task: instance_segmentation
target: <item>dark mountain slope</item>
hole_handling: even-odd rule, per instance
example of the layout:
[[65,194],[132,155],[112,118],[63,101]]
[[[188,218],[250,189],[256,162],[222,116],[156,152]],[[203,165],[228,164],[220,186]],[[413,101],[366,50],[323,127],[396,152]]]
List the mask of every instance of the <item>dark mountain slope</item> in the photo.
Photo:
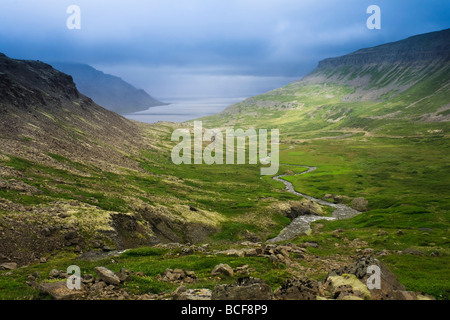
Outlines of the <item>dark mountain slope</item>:
[[112,111],[120,113],[128,113],[146,110],[151,107],[165,105],[165,103],[158,101],[150,96],[146,91],[136,88],[118,77],[106,74],[88,65],[71,63],[51,63],[55,68],[72,76],[80,92],[91,98],[100,105]]
[[77,160],[90,161],[106,167],[113,165],[130,166],[134,167],[133,163],[116,150],[116,146],[120,146],[123,152],[129,151],[139,144],[139,129],[136,124],[120,116],[97,105],[89,98],[79,93],[71,77],[54,69],[50,65],[36,61],[25,61],[12,59],[0,54],[0,139],[2,146],[2,152],[31,159],[38,157],[52,159],[46,154],[55,153]]

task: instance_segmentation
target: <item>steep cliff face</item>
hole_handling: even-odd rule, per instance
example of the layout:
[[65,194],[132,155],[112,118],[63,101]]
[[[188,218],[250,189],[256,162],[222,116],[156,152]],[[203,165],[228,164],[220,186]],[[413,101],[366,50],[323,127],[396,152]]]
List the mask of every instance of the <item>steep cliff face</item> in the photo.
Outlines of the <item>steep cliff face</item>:
[[359,67],[372,64],[404,64],[425,65],[431,62],[444,62],[450,60],[450,29],[447,30],[414,36],[403,40],[374,47],[359,50],[355,52],[341,57],[329,58],[319,62],[318,69],[333,68],[344,66]]
[[329,83],[348,86],[354,90],[343,98],[344,101],[366,101],[390,98],[410,88],[414,85],[429,78],[444,75],[449,72],[450,52],[450,29],[416,36],[396,42],[360,50],[344,56],[326,59],[319,62],[318,68],[301,81],[308,84]]
[[0,53],[0,107],[3,112],[10,108],[15,107],[22,109],[29,109],[33,106],[33,102],[37,102],[42,105],[46,106],[61,99],[79,99],[80,96],[71,77],[52,68],[51,66],[39,61],[23,61],[11,59]]

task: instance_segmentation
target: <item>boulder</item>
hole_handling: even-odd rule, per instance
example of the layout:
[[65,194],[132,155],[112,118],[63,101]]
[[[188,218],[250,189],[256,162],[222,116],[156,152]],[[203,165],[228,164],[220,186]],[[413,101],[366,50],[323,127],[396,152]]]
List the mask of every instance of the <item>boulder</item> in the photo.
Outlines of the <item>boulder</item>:
[[225,264],[218,264],[220,265],[216,265],[211,272],[212,275],[223,275],[232,277],[234,274],[233,270],[229,265]]
[[361,212],[367,211],[368,201],[365,199],[361,197],[359,197],[353,199],[350,204],[350,207]]
[[12,270],[17,269],[17,263],[13,262],[6,262],[8,263],[4,263],[0,265],[0,271],[1,269],[8,270]]
[[49,274],[49,278],[56,278],[60,277],[61,273],[60,271],[56,269],[52,269]]
[[96,267],[94,270],[98,276],[100,280],[102,280],[107,283],[113,285],[117,285],[120,283],[120,279],[110,270],[104,267]]

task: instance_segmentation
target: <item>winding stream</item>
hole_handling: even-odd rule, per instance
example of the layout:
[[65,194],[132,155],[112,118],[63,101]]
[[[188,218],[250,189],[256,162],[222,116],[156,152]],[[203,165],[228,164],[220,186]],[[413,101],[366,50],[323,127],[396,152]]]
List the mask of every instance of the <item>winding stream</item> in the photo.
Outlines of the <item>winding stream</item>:
[[[319,220],[339,220],[351,218],[361,213],[358,211],[349,207],[344,204],[337,204],[320,199],[295,191],[294,187],[292,183],[283,179],[283,177],[301,175],[309,173],[317,169],[317,167],[313,167],[300,165],[283,164],[285,165],[296,166],[306,168],[308,169],[301,173],[290,175],[289,174],[279,175],[273,177],[274,180],[282,182],[286,186],[286,190],[289,192],[317,203],[320,205],[331,207],[335,209],[332,213],[332,217],[326,217],[315,215],[306,215],[300,216],[292,220],[290,224],[283,229],[276,237],[266,240],[270,243],[282,241],[291,239],[300,234],[311,230],[310,223]],[[268,161],[269,157],[259,160],[263,163]],[[287,149],[293,149],[292,145]]]

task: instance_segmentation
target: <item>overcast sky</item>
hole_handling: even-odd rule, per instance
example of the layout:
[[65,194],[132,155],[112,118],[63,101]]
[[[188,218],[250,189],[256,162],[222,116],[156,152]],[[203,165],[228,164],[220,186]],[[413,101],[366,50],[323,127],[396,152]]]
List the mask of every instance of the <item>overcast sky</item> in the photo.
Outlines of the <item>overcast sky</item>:
[[[157,98],[192,96],[248,96],[266,91],[300,78],[313,70],[319,60],[329,57],[342,55],[361,48],[398,40],[417,34],[450,28],[450,1],[444,0],[202,0],[129,0],[124,1],[104,0],[38,0],[0,0],[0,51],[11,57],[46,61],[65,61],[87,63],[103,71],[120,76],[137,87],[144,89]],[[381,8],[381,30],[370,30],[366,27],[367,7],[374,4]],[[69,30],[65,24],[69,15],[65,12],[69,5],[78,5],[81,10],[81,30]]]

